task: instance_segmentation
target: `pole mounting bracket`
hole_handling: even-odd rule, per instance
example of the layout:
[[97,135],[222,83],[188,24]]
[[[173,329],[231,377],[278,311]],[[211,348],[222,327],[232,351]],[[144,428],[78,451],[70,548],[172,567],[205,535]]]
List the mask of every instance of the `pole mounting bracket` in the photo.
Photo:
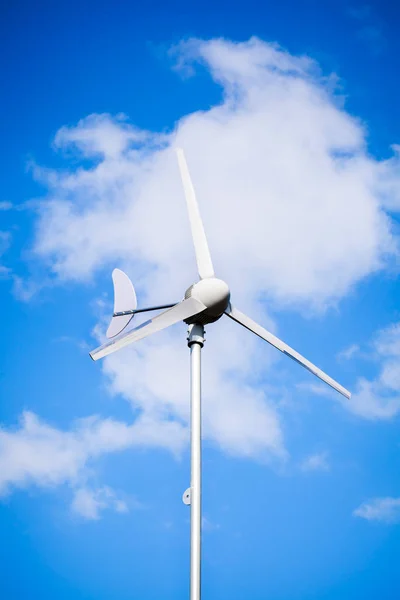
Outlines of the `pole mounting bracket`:
[[186,489],[182,496],[182,500],[185,505],[189,506],[191,503],[191,489],[190,487]]
[[188,330],[188,335],[187,339],[189,348],[192,344],[197,343],[202,347],[203,347],[205,340],[204,336],[205,334],[204,326],[201,324],[195,323],[189,325]]

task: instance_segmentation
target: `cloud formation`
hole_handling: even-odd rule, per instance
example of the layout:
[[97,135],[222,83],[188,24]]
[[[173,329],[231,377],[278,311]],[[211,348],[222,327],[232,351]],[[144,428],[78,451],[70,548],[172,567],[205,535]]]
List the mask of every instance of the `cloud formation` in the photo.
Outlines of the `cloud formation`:
[[356,344],[352,344],[346,348],[338,353],[337,355],[337,359],[340,360],[346,360],[346,361],[350,360],[356,356],[359,353],[360,349],[358,345]]
[[302,462],[300,466],[301,470],[305,472],[318,471],[329,471],[330,467],[327,454],[326,452],[322,452],[313,454],[305,458]]
[[[193,280],[192,254],[176,161],[169,147],[179,145],[185,149],[198,194],[210,244],[219,272],[247,297],[261,294],[284,303],[308,304],[321,308],[340,298],[361,278],[383,266],[388,254],[397,253],[397,242],[391,231],[391,221],[383,209],[382,195],[399,185],[399,169],[395,159],[380,163],[367,155],[366,133],[361,123],[344,111],[341,98],[334,95],[311,59],[295,57],[273,46],[255,39],[239,44],[219,40],[181,44],[178,50],[181,61],[198,59],[205,63],[214,79],[223,87],[223,102],[209,110],[185,116],[168,136],[138,131],[125,120],[107,115],[92,115],[74,127],[62,128],[56,137],[57,147],[76,151],[85,159],[94,159],[91,167],[62,172],[37,169],[36,173],[50,188],[49,198],[42,205],[35,248],[36,255],[47,261],[55,274],[62,279],[86,280],[98,269],[115,261],[125,262],[143,276],[145,292],[169,280],[171,292],[182,293],[182,287]],[[229,222],[222,237],[220,227]],[[157,272],[148,276],[150,268]]]
[[119,513],[125,513],[129,511],[127,504],[123,501],[117,498],[114,490],[107,486],[104,486],[96,489],[80,488],[76,490],[71,506],[73,512],[89,520],[98,520],[105,509],[112,509]]
[[354,393],[350,401],[346,401],[345,405],[354,413],[368,419],[391,419],[400,412],[400,323],[395,323],[377,333],[376,337],[373,343],[373,357],[379,366],[379,374],[373,379],[368,379],[364,377],[358,379]]
[[[11,243],[11,232],[5,231],[0,230],[0,259],[2,258],[3,254],[5,254],[9,248]],[[4,265],[0,263],[0,277],[7,277],[11,274],[11,269]],[[7,210],[1,208],[1,204],[7,204],[5,203],[0,203],[0,210]]]
[[400,498],[386,497],[379,498],[376,498],[361,504],[353,513],[353,515],[370,521],[379,521],[387,523],[396,523],[400,522]]
[[[184,147],[196,187],[217,272],[231,284],[233,300],[263,318],[259,299],[321,310],[334,303],[362,278],[384,266],[389,257],[397,254],[398,242],[392,231],[390,217],[385,210],[400,182],[397,157],[380,163],[367,154],[364,125],[344,111],[342,99],[336,95],[310,58],[293,56],[275,46],[256,39],[238,44],[222,40],[184,42],[173,50],[180,67],[201,61],[224,92],[220,105],[183,117],[168,136],[139,130],[121,116],[92,115],[72,127],[63,127],[56,136],[56,147],[75,152],[91,164],[66,171],[36,169],[36,174],[50,189],[41,206],[34,252],[60,280],[85,281],[105,266],[121,265],[134,275],[142,302],[177,299],[195,278],[193,255],[173,146]],[[244,360],[232,329],[225,327],[223,344],[237,349],[225,355],[220,345],[213,354],[209,404],[214,407],[207,418],[208,435],[228,450],[257,455],[262,448],[283,455],[283,444],[276,411],[249,382],[254,363],[255,341],[248,339],[246,349],[250,360]],[[112,388],[146,411],[147,403],[170,411],[175,417],[187,419],[186,382],[170,374],[185,360],[167,333],[156,345],[150,342],[110,358],[103,363]],[[126,361],[136,360],[136,375],[127,375]],[[239,374],[233,384],[227,375],[236,367]]]
[[[398,152],[390,160],[378,161],[367,152],[365,125],[345,110],[344,101],[311,58],[294,56],[278,47],[255,38],[245,42],[190,40],[172,49],[178,67],[193,69],[201,62],[222,91],[219,105],[183,116],[168,134],[139,130],[122,115],[90,115],[74,126],[62,127],[55,138],[55,148],[75,156],[70,169],[33,168],[34,174],[49,190],[39,206],[32,256],[46,265],[53,281],[84,283],[116,265],[126,270],[135,282],[141,303],[177,301],[196,278],[194,256],[182,191],[173,148],[183,146],[191,170],[217,274],[229,282],[234,303],[271,329],[276,329],[265,310],[266,303],[310,311],[323,311],[336,304],[363,278],[384,268],[398,253],[398,242],[389,212],[400,208],[400,173]],[[278,356],[233,323],[221,322],[207,329],[204,392],[204,433],[210,441],[231,454],[268,459],[286,457],[279,402],[280,391],[265,385],[264,375]],[[133,427],[145,443],[153,444],[145,425],[147,420],[163,432],[156,444],[170,447],[169,427],[185,433],[188,416],[187,350],[182,342],[184,327],[176,327],[108,358],[102,363],[111,392],[123,395],[142,415]],[[53,467],[43,468],[42,453],[33,471],[18,460],[8,481],[17,486],[40,480],[54,483],[73,478],[90,455],[72,432],[54,434],[57,448]],[[16,442],[20,443],[32,429],[46,427],[29,415]],[[90,425],[89,430],[101,437],[102,425]],[[125,440],[131,428],[119,423]],[[96,501],[85,496],[87,506],[95,506]],[[102,340],[102,328],[97,328],[97,339]],[[65,452],[65,439],[73,441]]]
[[140,417],[131,425],[111,419],[102,419],[96,416],[79,420],[66,432],[44,422],[31,412],[25,412],[22,416],[20,426],[13,430],[0,429],[0,495],[6,495],[16,488],[24,488],[33,485],[44,488],[52,488],[58,485],[67,484],[75,490],[72,505],[73,510],[88,518],[98,518],[101,510],[108,507],[123,513],[127,508],[108,486],[96,490],[89,487],[91,475],[91,465],[103,455],[136,447],[167,447],[174,453],[179,452],[187,442],[187,431],[177,423],[169,422],[154,422],[148,417]]

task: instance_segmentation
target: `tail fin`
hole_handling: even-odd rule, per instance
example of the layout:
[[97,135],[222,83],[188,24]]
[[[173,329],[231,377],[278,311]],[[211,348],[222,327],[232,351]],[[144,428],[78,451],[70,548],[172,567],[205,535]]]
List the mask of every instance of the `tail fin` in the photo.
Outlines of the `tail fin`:
[[[112,275],[114,290],[114,313],[121,313],[125,311],[135,310],[137,306],[136,294],[132,283],[127,275],[121,269],[114,269]],[[133,317],[133,314],[113,316],[110,324],[106,333],[107,338],[111,338],[117,335],[126,327]]]

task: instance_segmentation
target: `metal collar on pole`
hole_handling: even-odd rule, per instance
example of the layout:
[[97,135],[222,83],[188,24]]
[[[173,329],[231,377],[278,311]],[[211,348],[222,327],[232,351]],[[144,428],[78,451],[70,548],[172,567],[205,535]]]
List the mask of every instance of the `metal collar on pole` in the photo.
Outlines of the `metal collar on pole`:
[[189,325],[188,330],[188,335],[187,339],[189,348],[195,343],[199,343],[202,348],[206,339],[204,337],[205,333],[204,326],[200,324],[197,323]]

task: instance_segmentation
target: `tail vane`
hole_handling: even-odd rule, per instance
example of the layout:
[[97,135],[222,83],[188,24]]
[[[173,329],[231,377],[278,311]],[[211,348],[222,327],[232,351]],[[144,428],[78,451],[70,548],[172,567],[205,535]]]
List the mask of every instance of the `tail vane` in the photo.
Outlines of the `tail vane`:
[[106,335],[109,339],[118,335],[129,323],[134,315],[132,314],[120,314],[126,311],[132,311],[136,309],[137,303],[136,294],[132,283],[127,275],[121,269],[114,269],[112,275],[114,290],[114,314],[107,330]]
[[150,335],[162,330],[180,321],[184,321],[189,318],[204,311],[207,307],[200,301],[192,297],[184,300],[136,327],[124,333],[116,339],[108,342],[89,353],[93,360],[98,360],[134,342],[145,338]]

